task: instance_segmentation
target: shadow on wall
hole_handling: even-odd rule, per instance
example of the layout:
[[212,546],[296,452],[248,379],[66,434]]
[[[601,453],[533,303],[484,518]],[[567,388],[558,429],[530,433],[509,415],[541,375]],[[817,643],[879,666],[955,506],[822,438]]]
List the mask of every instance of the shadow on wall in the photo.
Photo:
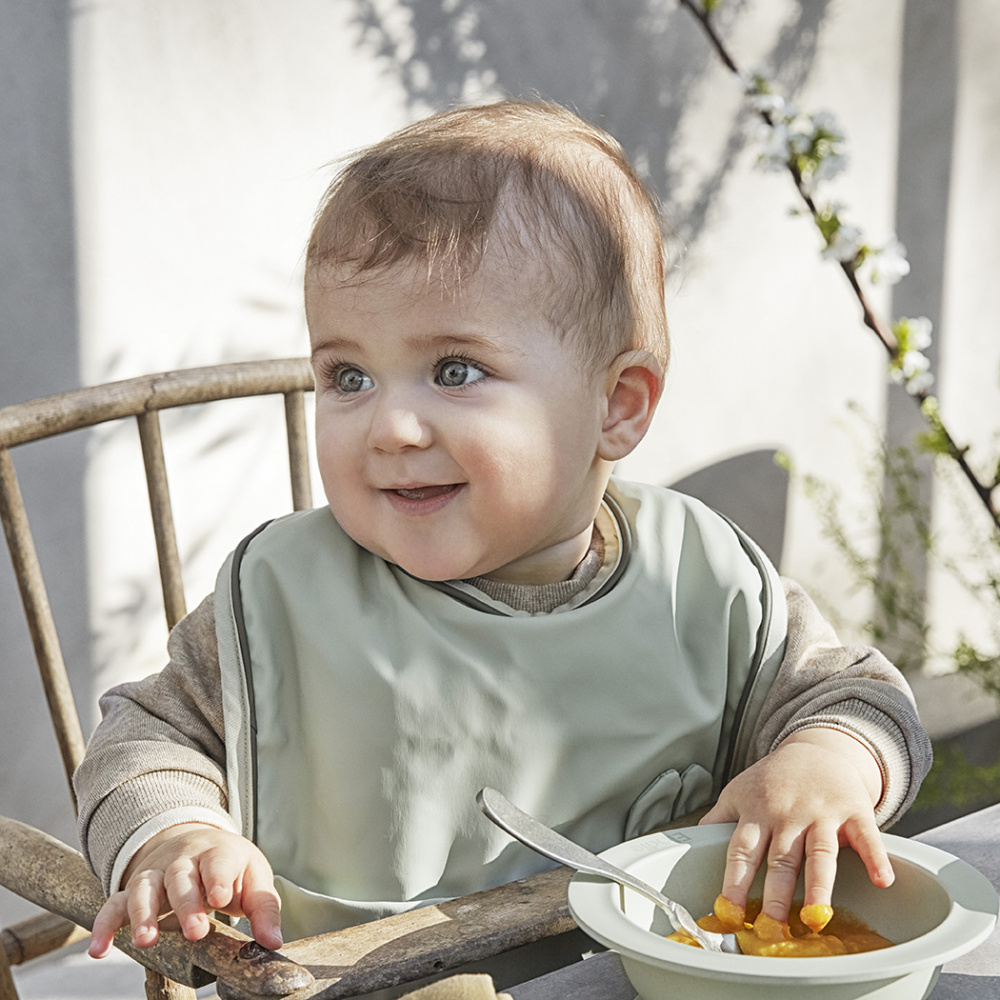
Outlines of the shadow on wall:
[[[0,406],[76,387],[80,380],[70,117],[70,5],[68,0],[42,0],[28,4],[0,3],[0,73],[6,98],[0,102],[0,135],[17,140],[0,142],[0,354]],[[69,791],[63,773],[9,559],[0,554],[0,669],[4,691],[0,701],[0,753],[5,764],[0,775],[0,801],[4,812],[76,843]],[[78,698],[86,695],[90,666],[83,508],[86,436],[77,434],[59,440],[41,453],[26,445],[12,454],[27,503],[37,511],[39,557],[51,587],[50,599],[60,625],[60,637]],[[3,891],[0,895],[0,925],[37,911]]]
[[[692,241],[704,226],[709,210],[745,141],[741,117],[734,118],[724,148],[710,172],[696,178],[689,177],[690,165],[673,153],[685,109],[703,77],[720,69],[717,58],[693,17],[673,0],[618,0],[614,3],[581,4],[578,0],[453,0],[402,0],[390,6],[370,0],[353,0],[361,40],[403,85],[414,116],[499,94],[550,99],[566,105],[618,137],[640,172],[663,201],[668,222],[681,241]],[[810,71],[829,0],[792,5],[769,59],[768,72],[794,94]],[[739,0],[718,11],[722,28],[741,17],[749,3]],[[693,192],[681,202],[677,191]]]

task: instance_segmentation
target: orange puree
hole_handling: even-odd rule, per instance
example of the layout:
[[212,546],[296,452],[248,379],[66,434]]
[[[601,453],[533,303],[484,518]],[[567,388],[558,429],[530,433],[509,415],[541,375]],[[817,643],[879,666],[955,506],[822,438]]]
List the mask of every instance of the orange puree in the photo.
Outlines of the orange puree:
[[[847,912],[834,913],[833,907],[814,904],[792,909],[789,923],[782,923],[761,912],[762,900],[751,900],[745,910],[721,895],[715,900],[713,913],[697,921],[703,929],[719,933],[736,933],[743,954],[771,957],[820,957],[857,953],[889,947],[892,943],[871,930]],[[698,947],[694,939],[682,932],[669,935],[670,939]]]

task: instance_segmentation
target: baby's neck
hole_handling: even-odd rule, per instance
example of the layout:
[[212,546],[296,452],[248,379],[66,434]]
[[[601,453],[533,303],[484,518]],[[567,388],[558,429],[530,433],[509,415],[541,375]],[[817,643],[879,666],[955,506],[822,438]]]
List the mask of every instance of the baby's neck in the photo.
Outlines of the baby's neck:
[[594,528],[593,522],[576,535],[564,541],[548,547],[541,552],[523,557],[492,572],[484,575],[483,579],[516,586],[537,586],[561,583],[571,578],[592,547]]
[[591,543],[585,555],[568,578],[561,581],[539,584],[517,583],[493,579],[489,577],[477,577],[466,581],[492,599],[506,605],[516,611],[525,611],[533,614],[548,613],[570,601],[589,586],[603,566],[605,553],[605,543],[602,535],[596,525],[591,529]]

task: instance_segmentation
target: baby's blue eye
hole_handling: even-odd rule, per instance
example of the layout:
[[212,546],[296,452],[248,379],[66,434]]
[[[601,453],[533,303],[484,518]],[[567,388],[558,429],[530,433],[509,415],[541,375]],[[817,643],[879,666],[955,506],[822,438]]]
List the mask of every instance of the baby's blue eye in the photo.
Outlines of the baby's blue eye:
[[466,385],[484,378],[486,373],[474,364],[457,359],[447,359],[439,364],[436,379],[437,383],[446,387],[458,387]]
[[343,393],[355,393],[367,390],[373,387],[373,382],[371,378],[358,368],[350,367],[344,367],[335,372],[334,379],[337,390]]

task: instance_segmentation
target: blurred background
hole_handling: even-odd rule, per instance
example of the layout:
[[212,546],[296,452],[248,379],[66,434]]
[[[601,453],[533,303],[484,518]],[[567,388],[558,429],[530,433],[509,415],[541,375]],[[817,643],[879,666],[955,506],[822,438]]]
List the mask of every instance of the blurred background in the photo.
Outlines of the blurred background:
[[[0,407],[76,387],[181,367],[308,353],[300,292],[303,251],[314,209],[339,157],[420,116],[454,104],[520,95],[561,101],[617,136],[664,205],[674,266],[667,285],[674,354],[666,396],[650,435],[619,472],[649,482],[686,484],[760,535],[785,574],[804,584],[849,640],[882,629],[886,649],[906,666],[931,736],[987,772],[998,758],[997,700],[957,666],[952,651],[964,637],[987,663],[997,656],[998,604],[977,604],[945,562],[989,588],[998,542],[968,486],[916,456],[909,475],[940,552],[928,555],[886,497],[882,447],[909,446],[922,424],[912,398],[886,381],[887,353],[862,324],[859,303],[800,207],[788,173],[761,171],[743,94],[689,11],[671,0],[173,0],[0,0]],[[715,16],[719,33],[747,71],[765,68],[781,92],[808,111],[830,110],[845,133],[849,167],[823,190],[878,246],[899,235],[913,270],[897,285],[869,289],[884,317],[926,316],[934,323],[933,386],[949,428],[988,481],[997,463],[1000,428],[1000,6],[992,0],[724,0]],[[132,427],[112,427],[14,453],[86,731],[98,721],[97,698],[111,684],[161,667],[165,639],[150,527],[126,512],[145,487],[124,461],[138,447]],[[280,401],[163,421],[189,594],[206,594],[226,553],[260,521],[288,510]],[[0,558],[0,811],[76,843],[71,813],[9,562]],[[894,619],[880,599],[879,576],[903,573],[910,614]],[[924,817],[991,799],[979,785],[960,802],[929,801]],[[0,925],[29,914],[30,908],[3,892]],[[903,570],[884,565],[885,538],[902,539]],[[773,461],[777,451],[791,463],[791,477]]]

